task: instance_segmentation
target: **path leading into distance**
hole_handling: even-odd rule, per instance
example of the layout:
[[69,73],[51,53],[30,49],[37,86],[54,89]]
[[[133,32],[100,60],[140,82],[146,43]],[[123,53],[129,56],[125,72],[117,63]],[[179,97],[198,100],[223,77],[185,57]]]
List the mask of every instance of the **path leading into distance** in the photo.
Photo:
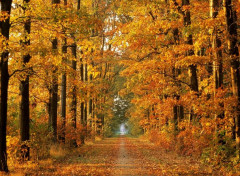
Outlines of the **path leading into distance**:
[[83,175],[102,176],[104,175],[109,176],[156,176],[187,175],[191,176],[212,175],[219,175],[217,174],[213,174],[211,169],[201,165],[199,162],[189,157],[181,157],[171,152],[167,152],[162,150],[158,147],[148,142],[135,138],[128,138],[123,136],[118,138],[109,138],[95,143],[87,144],[72,152],[62,159],[58,159],[52,163],[46,164],[40,164],[36,167],[29,169],[24,175],[49,175],[79,176]]

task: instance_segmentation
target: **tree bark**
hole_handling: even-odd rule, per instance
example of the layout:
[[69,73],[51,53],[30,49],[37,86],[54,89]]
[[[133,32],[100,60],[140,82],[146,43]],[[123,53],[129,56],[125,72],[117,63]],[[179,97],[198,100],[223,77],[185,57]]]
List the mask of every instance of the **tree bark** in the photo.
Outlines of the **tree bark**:
[[52,79],[51,97],[51,101],[50,106],[51,104],[50,115],[51,113],[50,120],[50,127],[53,132],[53,141],[56,142],[57,140],[57,114],[58,98],[58,77],[57,70],[56,66],[53,66]]
[[[191,64],[188,69],[190,81],[190,85],[191,91],[195,92],[198,96],[198,87],[197,70],[197,66],[193,64]],[[190,10],[185,10],[187,11],[184,11],[183,19],[184,21],[184,25],[185,27],[189,27],[191,24],[191,19]],[[193,45],[193,43],[192,34],[188,34],[188,35],[185,40],[185,44],[192,45]],[[189,120],[190,122],[193,118],[194,114],[194,110],[191,108],[189,116]],[[189,6],[190,4],[189,0],[182,0],[182,6]],[[191,50],[187,51],[186,56],[192,56],[194,55],[194,51],[193,49],[189,49]]]
[[224,7],[226,20],[228,37],[228,46],[229,54],[231,61],[231,71],[232,83],[233,95],[236,97],[237,101],[235,120],[235,132],[236,146],[237,156],[240,157],[240,77],[239,58],[239,52],[237,42],[238,42],[237,37],[237,19],[236,10],[234,10],[232,0],[225,0],[223,1]]
[[[175,129],[174,127],[175,135],[177,134],[179,122],[184,118],[184,107],[181,105],[174,105],[173,110],[174,118],[173,118]],[[180,29],[177,28],[173,29],[174,45],[178,45],[180,42],[179,34],[179,30]],[[181,74],[181,70],[179,68],[175,68],[175,64],[173,67],[172,73],[174,78],[178,78],[176,77]],[[178,101],[180,98],[180,94],[175,94],[177,95],[173,95],[177,98]],[[176,86],[180,87],[179,88],[180,90],[181,85],[178,83],[176,83]]]
[[[86,124],[84,118],[84,111],[85,107],[84,109],[85,104],[83,100],[80,105],[80,116],[81,124],[83,128],[80,138],[81,142],[81,144],[84,144],[85,142],[85,129],[84,129],[86,125],[84,124]],[[84,80],[84,69],[83,60],[81,57],[80,62],[80,78],[83,84]],[[78,0],[77,10],[80,10],[81,6],[81,0]],[[82,50],[80,53],[83,54]]]
[[[94,132],[94,124],[93,109],[93,100],[92,95],[90,95],[89,104],[89,109],[88,113],[89,115],[89,123],[90,121],[89,126],[91,126],[91,127]],[[93,78],[92,72],[89,76],[89,80],[90,82],[94,79]],[[91,89],[90,92],[92,92]],[[93,65],[92,63],[91,65]]]
[[[65,69],[65,65],[67,62],[67,60],[64,56],[62,59],[63,64],[63,68],[64,70],[62,74],[62,78],[61,91],[61,118],[62,122],[61,127],[61,133],[59,135],[59,140],[64,143],[65,143],[65,137],[66,115],[66,90],[67,78]],[[67,40],[65,37],[63,40],[62,53],[65,54],[67,53]]]
[[[189,66],[189,72],[190,82],[191,90],[197,92],[198,92],[198,87],[197,70],[197,66],[192,64],[192,65]],[[190,11],[188,10],[186,10],[184,14],[184,26],[187,27],[191,25],[191,18]],[[192,34],[189,34],[186,39],[185,42],[185,43],[189,45],[193,45]],[[182,0],[182,5],[185,6],[190,5],[190,4],[189,0]],[[194,51],[193,50],[189,50],[187,53],[187,56],[191,56],[194,55]]]
[[[49,92],[51,93],[50,97],[49,99],[51,100],[50,105],[50,121],[49,119],[50,124],[50,128],[53,132],[53,142],[56,142],[57,140],[57,115],[58,97],[58,72],[57,74],[58,69],[57,67],[53,65],[52,72],[52,84]],[[58,42],[57,38],[54,38],[52,42],[52,46],[53,52],[54,54],[58,49]],[[60,4],[60,0],[52,0],[52,4],[55,5],[56,5]]]
[[[74,84],[72,90],[72,96],[71,107],[72,121],[72,125],[75,130],[77,127],[77,87],[74,82]],[[76,60],[75,61],[73,58],[72,62],[72,66],[74,73],[72,75],[73,80],[76,80],[76,68],[77,64]],[[75,59],[77,58],[77,46],[75,42],[72,48],[72,55],[73,55]],[[77,144],[76,139],[75,139],[71,141],[71,146],[76,147],[77,147]]]
[[[88,102],[89,101],[85,100],[84,113],[84,118],[86,128],[88,124],[88,111],[87,113],[88,107]],[[88,82],[88,66],[89,65],[85,64],[84,73],[85,71],[85,77],[84,81],[87,82]],[[86,95],[88,95],[88,92],[85,92]]]
[[[82,127],[81,140],[81,144],[82,144],[86,143],[84,142],[85,140],[85,130],[86,124],[85,117],[84,112],[85,114],[85,103],[83,99],[80,106],[81,123]],[[84,80],[84,67],[83,60],[81,57],[80,62],[80,78],[83,84]],[[81,54],[83,54],[82,52],[81,50]]]
[[[214,59],[213,63],[214,89],[214,95],[216,94],[216,90],[221,87],[222,87],[223,83],[223,79],[222,56],[222,50],[220,49],[222,45],[221,40],[219,36],[218,29],[215,27],[213,31],[212,38],[212,47],[214,52],[213,55]],[[217,18],[218,12],[220,7],[220,3],[219,0],[210,0],[210,15],[213,19]]]
[[[72,95],[71,110],[72,114],[72,125],[74,129],[77,129],[77,85],[73,84]],[[72,79],[76,80],[77,61],[77,44],[74,42],[72,49],[72,55],[74,56],[75,60],[73,58],[72,63],[72,67],[74,71]],[[77,143],[76,139],[75,139],[71,141],[71,146],[76,147],[77,147]],[[77,10],[79,11],[81,7],[81,2],[82,1],[78,0],[77,6]]]
[[85,133],[84,129],[85,125],[84,116],[84,102],[81,102],[80,109],[81,120],[82,130],[81,137],[80,135],[81,144],[84,144],[85,142],[85,135],[84,131]]
[[[217,90],[223,86],[223,79],[222,56],[222,52],[221,47],[222,43],[219,35],[220,35],[217,28],[215,27],[214,27],[212,35],[212,40],[213,58],[213,69],[214,87],[214,99],[216,96]],[[220,7],[220,1],[218,0],[210,0],[210,15],[213,19],[217,18],[219,9]],[[222,144],[226,143],[223,141],[223,136],[219,134],[219,130],[221,130],[216,121],[216,135],[218,139],[219,140],[217,140],[219,144]],[[219,114],[215,114],[215,118],[217,119],[218,118],[223,119],[224,117],[224,112],[223,112]],[[222,109],[223,107],[223,103],[222,103],[220,104],[219,104]]]
[[[20,131],[21,141],[24,142],[29,140],[30,139],[29,124],[30,115],[29,102],[29,75],[27,72],[26,78],[23,79],[25,80],[21,80],[20,85],[21,102],[20,105]],[[24,24],[24,31],[25,39],[22,44],[23,47],[26,47],[30,45],[30,41],[29,37],[31,28],[31,24],[30,17],[27,17],[26,23],[25,21]],[[29,160],[30,158],[30,149],[28,145],[27,144],[23,144],[21,147],[22,159],[25,160]],[[30,54],[28,54],[23,56],[23,67],[25,67],[28,62],[29,62],[31,58]],[[30,0],[24,0],[22,1],[26,4],[30,2]],[[24,12],[26,10],[25,6],[24,8]]]
[[[9,52],[5,47],[2,51],[1,58],[0,69],[0,81],[0,91],[1,89],[0,106],[0,171],[3,171],[8,172],[7,160],[6,143],[6,136],[7,116],[7,112],[8,86],[9,82],[8,63]],[[0,21],[0,31],[4,38],[5,37],[4,42],[8,43],[9,38],[10,24],[10,20],[11,8],[12,0],[2,0],[1,3],[1,10],[2,12],[6,12],[9,16],[8,18],[2,21]]]

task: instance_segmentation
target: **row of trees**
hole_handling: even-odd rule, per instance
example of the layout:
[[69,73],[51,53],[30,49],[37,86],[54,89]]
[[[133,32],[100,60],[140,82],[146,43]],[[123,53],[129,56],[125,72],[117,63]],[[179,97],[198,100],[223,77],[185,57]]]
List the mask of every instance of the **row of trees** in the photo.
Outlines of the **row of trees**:
[[16,137],[20,136],[21,158],[29,160],[30,156],[30,150],[31,136],[36,130],[37,126],[41,126],[42,134],[46,129],[51,136],[49,143],[54,143],[58,142],[67,143],[74,147],[80,144],[84,144],[86,137],[92,138],[103,135],[104,118],[110,117],[111,111],[107,111],[108,104],[112,104],[113,100],[111,84],[114,78],[111,56],[112,51],[108,44],[105,34],[106,29],[111,25],[108,21],[110,2],[97,0],[90,1],[80,0],[66,0],[62,1],[58,0],[41,0],[35,1],[25,0],[21,1],[17,0],[1,0],[1,16],[0,20],[1,44],[1,81],[0,136],[0,171],[8,171],[7,160],[7,137],[12,140]]
[[[179,143],[182,152],[201,155],[205,154],[212,158],[231,158],[235,156],[239,159],[240,141],[240,113],[239,109],[240,97],[239,53],[238,46],[239,35],[238,26],[239,9],[240,5],[238,1],[230,0],[168,0],[162,1],[155,0],[151,1],[127,1],[115,2],[116,12],[124,23],[119,23],[116,31],[118,35],[113,41],[113,45],[123,52],[118,55],[122,58],[121,62],[126,68],[121,74],[127,78],[126,89],[121,91],[121,95],[134,95],[131,101],[133,106],[129,111],[132,121],[140,121],[135,126],[140,125],[146,133],[153,133],[164,137],[162,141],[160,136],[158,142],[168,148],[174,147],[174,143]],[[119,47],[118,41],[122,42]]]
[[[178,147],[181,153],[202,155],[211,160],[237,162],[233,158],[239,158],[240,140],[240,113],[239,109],[240,95],[238,33],[239,2],[234,0],[160,0],[124,1],[120,0],[110,1],[95,0],[91,1],[83,0],[41,0],[35,1],[1,0],[1,82],[0,135],[0,170],[8,171],[7,160],[6,137],[18,136],[18,125],[20,130],[22,153],[22,158],[29,158],[29,146],[27,141],[31,141],[29,130],[36,131],[35,127],[42,125],[41,132],[45,129],[52,132],[51,142],[61,141],[76,147],[78,143],[84,143],[85,137],[90,135],[101,134],[103,124],[108,125],[119,120],[110,116],[121,116],[121,123],[126,121],[124,113],[127,107],[119,106],[115,98],[126,79],[125,88],[118,94],[127,96],[119,99],[119,103],[131,101],[131,107],[127,112],[130,117],[129,126],[137,133],[144,132],[148,134],[155,135],[153,139],[163,147],[170,149]],[[117,76],[121,69],[121,77]],[[20,124],[16,123],[20,116]],[[79,138],[72,134],[80,134]],[[115,108],[109,108],[115,104]]]

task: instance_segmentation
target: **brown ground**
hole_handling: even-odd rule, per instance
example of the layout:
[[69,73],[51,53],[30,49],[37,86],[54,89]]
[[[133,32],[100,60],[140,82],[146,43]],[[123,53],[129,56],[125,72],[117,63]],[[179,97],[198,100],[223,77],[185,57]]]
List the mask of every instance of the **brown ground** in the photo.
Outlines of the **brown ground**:
[[11,175],[28,176],[35,175],[49,175],[66,176],[68,175],[73,176],[88,175],[99,176],[103,175],[116,176],[147,176],[164,175],[168,176],[187,175],[191,176],[196,175],[196,176],[205,175],[219,175],[217,174],[213,174],[211,169],[205,166],[203,166],[197,161],[189,157],[181,157],[171,152],[166,152],[154,145],[135,138],[128,138],[123,136],[118,138],[110,138],[91,144],[85,145],[77,150],[72,152],[66,156],[58,158],[54,161],[50,160],[36,163],[30,163],[28,168],[25,166],[20,169],[16,169],[9,174]]

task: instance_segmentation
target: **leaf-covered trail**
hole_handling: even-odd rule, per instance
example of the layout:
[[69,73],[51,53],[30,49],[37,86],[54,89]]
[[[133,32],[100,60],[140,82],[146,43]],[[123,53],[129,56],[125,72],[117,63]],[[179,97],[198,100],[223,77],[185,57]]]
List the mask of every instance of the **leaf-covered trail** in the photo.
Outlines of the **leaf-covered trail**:
[[118,138],[110,138],[91,144],[85,145],[74,151],[62,158],[59,158],[54,161],[49,161],[49,163],[40,163],[34,167],[25,170],[23,175],[70,175],[74,176],[83,175],[92,175],[96,176],[107,175],[111,176],[132,175],[138,176],[141,175],[147,176],[160,175],[164,175],[168,176],[173,175],[212,175],[211,169],[201,166],[199,162],[193,159],[186,157],[181,157],[171,152],[167,153],[156,146],[147,142],[134,138],[120,137]]
[[164,152],[155,145],[132,138],[125,138],[123,137],[116,140],[118,144],[118,157],[112,170],[114,174],[112,175],[172,175],[211,175],[210,170],[202,166],[197,162],[192,159],[184,157],[180,157],[174,154]]

